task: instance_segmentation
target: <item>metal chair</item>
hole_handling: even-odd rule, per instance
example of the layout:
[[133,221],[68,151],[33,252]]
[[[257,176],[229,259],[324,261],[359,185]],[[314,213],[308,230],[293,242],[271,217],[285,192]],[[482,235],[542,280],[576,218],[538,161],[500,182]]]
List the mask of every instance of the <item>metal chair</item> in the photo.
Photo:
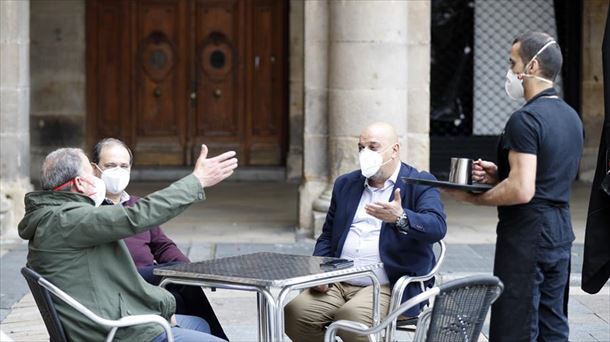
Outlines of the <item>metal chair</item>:
[[67,342],[68,340],[52,299],[51,294],[64,302],[94,322],[105,327],[111,328],[106,339],[107,342],[112,341],[118,328],[143,324],[154,323],[160,324],[164,329],[166,333],[168,342],[173,342],[174,340],[170,325],[166,319],[160,316],[151,314],[126,316],[116,320],[108,320],[97,315],[85,307],[73,298],[45,279],[40,275],[28,267],[22,267],[21,272],[27,282],[41,314],[50,337],[50,342]]
[[[401,277],[395,284],[392,290],[392,294],[389,308],[389,312],[393,312],[401,305],[404,292],[406,288],[410,283],[419,282],[422,292],[426,291],[425,282],[435,278],[445,258],[446,250],[446,246],[443,240],[438,241],[439,249],[435,266],[426,275],[413,277],[407,276]],[[396,330],[408,326],[415,326],[419,319],[415,317],[407,320],[401,320],[400,319],[391,322],[386,329],[386,341],[394,341]],[[408,331],[413,329],[404,329]]]
[[325,342],[334,342],[337,329],[342,329],[368,336],[369,341],[374,341],[374,335],[385,329],[404,312],[412,307],[430,299],[434,298],[434,302],[431,308],[427,309],[420,317],[416,330],[414,341],[455,342],[477,342],[486,316],[492,303],[499,297],[503,290],[503,285],[499,279],[493,276],[479,275],[455,280],[428,290],[406,301],[395,310],[390,312],[387,317],[376,326],[369,327],[361,323],[343,320],[333,322],[328,328],[325,334]]

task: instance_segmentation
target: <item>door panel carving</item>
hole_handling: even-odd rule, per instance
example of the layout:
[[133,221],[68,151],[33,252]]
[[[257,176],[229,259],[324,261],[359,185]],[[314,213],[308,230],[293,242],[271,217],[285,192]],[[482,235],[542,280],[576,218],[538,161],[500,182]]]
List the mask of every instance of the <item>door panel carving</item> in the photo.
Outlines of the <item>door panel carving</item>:
[[197,1],[194,20],[195,26],[195,40],[197,47],[195,75],[197,82],[197,104],[194,114],[195,127],[192,133],[194,143],[192,152],[193,156],[198,156],[201,143],[206,143],[213,154],[219,153],[229,149],[236,151],[241,163],[243,160],[243,122],[244,115],[243,84],[239,56],[243,54],[243,26],[241,22],[245,1]]
[[88,39],[87,54],[87,60],[90,65],[88,69],[94,77],[87,77],[87,109],[89,113],[96,113],[88,118],[88,131],[98,134],[88,134],[88,142],[90,146],[95,143],[97,137],[121,137],[129,143],[129,101],[120,101],[129,96],[131,78],[129,76],[129,63],[128,56],[125,52],[129,47],[129,32],[120,29],[127,26],[129,22],[127,2],[107,2],[92,3],[87,15],[87,35]]
[[286,104],[285,20],[287,11],[283,0],[87,0],[87,64],[88,145],[92,146],[100,138],[112,136],[122,139],[133,147],[139,165],[191,165],[199,155],[201,143],[207,144],[212,155],[231,149],[237,152],[241,165],[281,165],[284,160],[286,140],[285,126]]
[[184,131],[187,95],[186,83],[188,64],[187,56],[189,52],[183,42],[183,34],[180,29],[180,22],[184,20],[184,9],[186,4],[182,1],[165,1],[143,0],[137,3],[135,16],[137,49],[136,54],[136,87],[134,125],[135,131],[136,151],[139,163],[169,165],[183,165],[186,161],[185,149],[186,135]]
[[252,0],[252,29],[251,34],[253,61],[251,84],[252,97],[250,102],[252,110],[250,118],[249,135],[249,161],[251,165],[278,165],[282,164],[283,146],[283,128],[284,96],[282,87],[284,76],[284,60],[283,41],[284,25],[282,13],[285,9],[283,1],[273,0]]

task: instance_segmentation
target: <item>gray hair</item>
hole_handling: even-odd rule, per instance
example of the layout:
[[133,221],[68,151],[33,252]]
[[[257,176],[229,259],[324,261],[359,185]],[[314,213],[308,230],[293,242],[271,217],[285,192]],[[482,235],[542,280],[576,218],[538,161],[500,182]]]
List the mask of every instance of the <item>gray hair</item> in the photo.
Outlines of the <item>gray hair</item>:
[[41,185],[43,190],[51,190],[61,185],[78,176],[82,175],[83,169],[83,161],[82,156],[84,153],[82,149],[78,148],[60,148],[47,155],[43,161],[41,175]]
[[[528,32],[521,35],[513,41],[513,45],[519,42],[521,43],[519,54],[524,64],[528,63],[541,48],[547,43],[551,41],[556,41],[553,37],[548,34],[541,32]],[[561,70],[563,61],[561,50],[558,44],[556,43],[548,47],[535,58],[539,61],[541,76],[550,80],[554,80]]]

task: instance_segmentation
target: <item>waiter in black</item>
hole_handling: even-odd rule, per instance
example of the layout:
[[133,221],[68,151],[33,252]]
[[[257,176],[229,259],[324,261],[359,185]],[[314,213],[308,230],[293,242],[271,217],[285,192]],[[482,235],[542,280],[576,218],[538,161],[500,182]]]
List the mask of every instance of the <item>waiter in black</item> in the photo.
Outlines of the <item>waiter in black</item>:
[[553,86],[553,81],[561,69],[562,57],[559,46],[550,35],[539,32],[529,32],[515,39],[512,45],[505,87],[507,95],[516,100],[526,100],[525,104],[510,116],[498,145],[498,164],[480,160],[473,162],[473,180],[482,183],[495,184],[494,188],[479,196],[461,191],[447,191],[454,197],[474,204],[498,206],[497,240],[493,273],[502,280],[505,286],[504,292],[492,307],[490,341],[568,341],[569,329],[565,307],[569,282],[570,250],[574,239],[569,208],[571,185],[576,176],[583,149],[583,128],[578,114],[560,98]]

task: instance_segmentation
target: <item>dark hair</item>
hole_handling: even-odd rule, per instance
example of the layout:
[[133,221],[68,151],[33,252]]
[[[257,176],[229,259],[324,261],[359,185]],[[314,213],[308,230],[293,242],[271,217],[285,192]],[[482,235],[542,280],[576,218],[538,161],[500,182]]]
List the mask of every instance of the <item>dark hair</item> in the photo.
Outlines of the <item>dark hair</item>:
[[48,154],[45,158],[42,165],[40,182],[43,190],[52,190],[74,178],[82,175],[83,167],[83,161],[82,157],[84,153],[80,148],[60,148]]
[[[527,64],[542,47],[548,42],[556,40],[551,36],[542,32],[528,32],[519,36],[513,41],[513,45],[520,42],[521,44],[519,51],[519,54],[524,64]],[[553,81],[560,71],[562,66],[563,60],[560,48],[557,42],[549,46],[535,58],[539,61],[541,76]]]
[[99,165],[100,160],[100,156],[103,148],[108,145],[119,145],[123,147],[127,150],[130,157],[130,162],[129,160],[130,165],[133,165],[133,155],[129,147],[122,141],[118,139],[114,138],[105,138],[101,140],[94,146],[92,156],[92,162]]

